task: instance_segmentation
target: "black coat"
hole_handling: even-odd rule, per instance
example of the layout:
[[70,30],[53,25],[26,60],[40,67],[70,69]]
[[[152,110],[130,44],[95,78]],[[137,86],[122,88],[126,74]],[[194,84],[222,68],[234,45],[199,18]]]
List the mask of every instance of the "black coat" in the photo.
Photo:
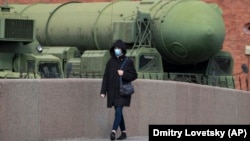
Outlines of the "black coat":
[[[120,56],[119,58],[115,56],[113,52],[113,48],[110,49],[111,57],[107,63],[102,82],[101,93],[101,94],[105,94],[107,98],[107,107],[110,108],[113,106],[130,106],[131,98],[131,96],[125,97],[120,96],[120,92],[119,89],[120,83],[119,76],[117,70],[119,70],[122,64],[126,57],[125,55],[126,51],[123,47],[123,51],[124,55]],[[137,78],[137,73],[134,66],[134,62],[130,59],[128,59],[125,64],[123,68],[124,74],[123,72],[122,79],[123,83],[127,83],[133,81]]]

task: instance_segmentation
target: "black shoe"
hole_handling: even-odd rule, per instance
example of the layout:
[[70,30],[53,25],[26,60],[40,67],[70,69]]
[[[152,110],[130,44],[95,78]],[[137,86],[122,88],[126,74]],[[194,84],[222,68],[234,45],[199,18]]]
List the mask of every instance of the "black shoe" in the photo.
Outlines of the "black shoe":
[[126,133],[122,132],[122,135],[121,133],[120,137],[117,138],[117,140],[122,140],[127,138],[127,137]]
[[115,137],[115,132],[111,132],[110,137],[111,140],[115,140],[116,136]]

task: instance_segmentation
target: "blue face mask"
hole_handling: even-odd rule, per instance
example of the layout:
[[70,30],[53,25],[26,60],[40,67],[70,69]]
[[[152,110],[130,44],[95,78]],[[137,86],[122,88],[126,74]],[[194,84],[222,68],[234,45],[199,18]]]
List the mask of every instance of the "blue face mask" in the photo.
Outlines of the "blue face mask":
[[114,49],[115,54],[116,56],[120,56],[122,54],[121,49],[116,49],[118,48]]

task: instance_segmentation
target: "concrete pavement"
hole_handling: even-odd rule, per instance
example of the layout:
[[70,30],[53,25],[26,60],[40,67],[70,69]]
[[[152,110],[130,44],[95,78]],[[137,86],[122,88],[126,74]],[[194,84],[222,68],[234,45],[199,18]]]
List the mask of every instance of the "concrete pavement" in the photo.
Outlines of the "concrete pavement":
[[[108,137],[104,139],[96,138],[91,138],[93,139],[87,138],[82,138],[68,139],[54,140],[48,140],[51,141],[110,141],[110,140]],[[125,140],[123,141],[148,141],[148,136],[137,136],[133,137],[129,137]]]

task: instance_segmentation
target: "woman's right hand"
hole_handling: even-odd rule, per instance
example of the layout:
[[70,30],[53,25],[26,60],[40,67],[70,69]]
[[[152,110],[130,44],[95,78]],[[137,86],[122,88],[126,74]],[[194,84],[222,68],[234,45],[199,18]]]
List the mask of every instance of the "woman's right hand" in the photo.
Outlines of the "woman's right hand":
[[105,94],[100,94],[100,95],[103,99],[105,96]]

